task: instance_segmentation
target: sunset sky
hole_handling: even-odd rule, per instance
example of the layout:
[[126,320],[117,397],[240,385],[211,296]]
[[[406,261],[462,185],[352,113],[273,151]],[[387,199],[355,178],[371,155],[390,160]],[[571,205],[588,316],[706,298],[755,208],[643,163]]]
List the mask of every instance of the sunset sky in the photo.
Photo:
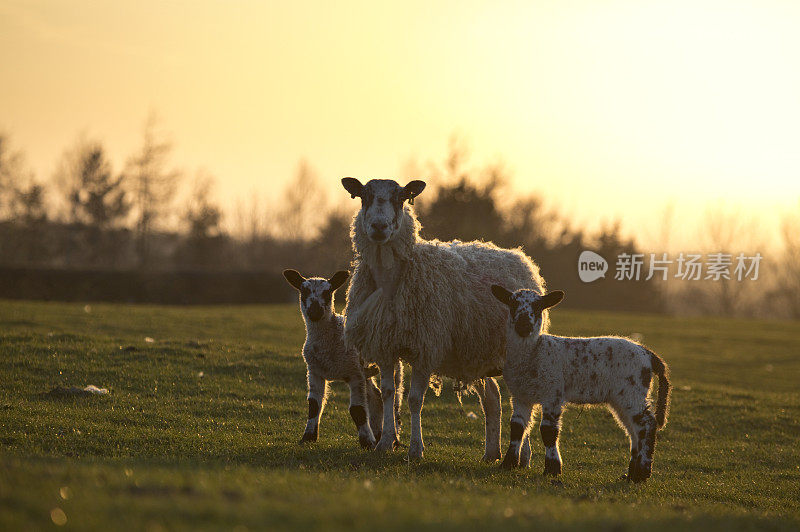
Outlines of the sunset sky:
[[471,147],[475,164],[503,160],[513,172],[515,188],[540,192],[579,225],[620,218],[630,232],[657,233],[659,211],[674,200],[679,218],[695,219],[708,202],[725,202],[761,219],[765,231],[774,232],[779,214],[800,206],[800,1],[537,2],[333,2],[157,1],[120,2],[0,0],[0,129],[8,133],[41,179],[49,178],[62,151],[82,132],[105,143],[118,169],[139,144],[146,116],[154,109],[175,144],[173,162],[192,175],[200,167],[218,177],[217,193],[227,207],[252,194],[268,197],[284,187],[303,157],[314,167],[335,201],[351,201],[338,187],[341,176],[426,178],[400,174],[408,160],[440,160],[454,132]]

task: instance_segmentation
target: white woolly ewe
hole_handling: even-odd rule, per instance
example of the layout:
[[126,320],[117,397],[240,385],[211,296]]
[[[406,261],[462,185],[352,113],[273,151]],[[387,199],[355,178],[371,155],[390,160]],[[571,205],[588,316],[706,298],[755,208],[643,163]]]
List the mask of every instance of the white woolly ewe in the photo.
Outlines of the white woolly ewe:
[[391,180],[372,180],[364,185],[354,178],[345,178],[342,185],[354,197],[361,197],[362,205],[351,226],[356,269],[347,295],[345,340],[380,367],[384,412],[382,435],[377,450],[391,450],[397,442],[394,409],[388,407],[396,393],[391,369],[400,358],[413,366],[409,395],[411,426],[410,458],[421,458],[424,449],[420,417],[425,393],[432,375],[447,376],[466,383],[473,383],[480,398],[486,421],[485,461],[494,461],[500,458],[500,428],[501,406],[499,388],[492,376],[500,375],[505,359],[504,307],[492,297],[488,284],[497,283],[544,292],[544,282],[536,265],[518,249],[502,249],[488,242],[428,241],[419,237],[420,226],[411,207],[405,203],[421,193],[425,186],[423,181],[413,181],[403,188]]
[[[542,415],[540,430],[545,447],[545,474],[557,475],[562,472],[558,441],[562,409],[566,403],[606,405],[629,436],[631,457],[627,475],[629,481],[640,482],[650,477],[657,429],[665,426],[669,402],[670,386],[667,367],[661,358],[641,345],[625,338],[613,337],[571,338],[542,334],[542,313],[562,300],[564,292],[554,291],[543,296],[530,290],[518,290],[512,293],[501,286],[492,285],[492,293],[509,308],[510,316],[504,329],[508,339],[504,378],[511,393],[514,411],[511,420],[511,440],[503,465],[507,469],[520,464],[520,441],[529,434],[534,405],[541,405]],[[658,401],[653,415],[648,397],[653,375],[658,376]]]
[[306,338],[302,351],[307,367],[308,391],[308,419],[305,431],[299,443],[317,441],[320,419],[326,403],[329,381],[345,381],[350,388],[350,413],[358,431],[359,441],[362,447],[372,448],[380,434],[380,425],[383,414],[380,392],[371,377],[367,379],[363,362],[355,349],[345,347],[343,335],[344,323],[343,317],[334,312],[334,292],[348,279],[348,271],[338,271],[330,280],[319,277],[306,279],[295,270],[285,270],[283,274],[289,283],[299,291],[301,310],[306,330]]

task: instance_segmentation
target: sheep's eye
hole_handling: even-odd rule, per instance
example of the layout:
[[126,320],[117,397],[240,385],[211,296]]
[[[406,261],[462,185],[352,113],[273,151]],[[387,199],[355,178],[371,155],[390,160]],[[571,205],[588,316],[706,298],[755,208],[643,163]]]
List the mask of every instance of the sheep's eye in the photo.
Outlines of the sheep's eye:
[[362,207],[366,209],[370,206],[373,200],[373,195],[369,191],[365,191],[362,195]]
[[310,295],[310,291],[308,287],[304,286],[302,286],[301,289],[301,296],[304,300],[305,299]]
[[326,290],[322,293],[324,301],[329,304],[331,302],[332,292],[331,290]]
[[392,203],[396,208],[402,206],[402,205],[404,201],[403,193],[402,189],[400,190],[399,190],[393,195],[392,199]]

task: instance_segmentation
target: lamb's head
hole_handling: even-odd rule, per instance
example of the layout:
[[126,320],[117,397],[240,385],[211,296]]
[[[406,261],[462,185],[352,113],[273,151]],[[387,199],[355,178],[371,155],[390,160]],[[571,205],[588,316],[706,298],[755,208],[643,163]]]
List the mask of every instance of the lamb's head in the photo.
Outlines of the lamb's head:
[[558,304],[564,298],[564,292],[559,290],[552,291],[542,296],[530,289],[521,289],[512,293],[500,285],[491,285],[491,292],[501,302],[509,307],[510,315],[510,324],[518,336],[525,338],[532,336],[538,337],[541,332],[543,311]]
[[303,315],[308,321],[316,322],[325,317],[329,317],[333,312],[334,291],[340,287],[349,277],[349,271],[337,271],[329,280],[321,277],[304,278],[297,270],[288,269],[283,271],[284,278],[300,293],[300,304]]
[[354,178],[347,177],[342,179],[343,186],[350,193],[353,198],[360,197],[362,202],[359,218],[363,230],[372,241],[378,244],[383,244],[391,240],[398,231],[403,220],[402,215],[404,203],[408,199],[413,205],[413,198],[417,196],[424,190],[426,183],[419,180],[412,181],[402,188],[395,180],[373,179],[362,185],[360,181]]

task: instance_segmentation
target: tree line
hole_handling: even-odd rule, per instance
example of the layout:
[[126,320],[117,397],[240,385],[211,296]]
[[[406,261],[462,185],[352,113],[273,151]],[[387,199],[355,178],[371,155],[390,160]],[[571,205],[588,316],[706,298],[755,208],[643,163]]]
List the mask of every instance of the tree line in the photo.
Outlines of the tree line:
[[[223,209],[213,197],[214,177],[201,172],[191,180],[170,163],[171,145],[158,133],[156,121],[149,119],[139,148],[117,170],[101,142],[82,138],[64,152],[51,179],[38,181],[26,167],[22,152],[12,149],[8,135],[0,135],[0,266],[95,271],[182,272],[277,272],[289,266],[310,274],[327,275],[350,264],[352,256],[348,230],[357,202],[336,201],[338,208],[331,208],[323,186],[310,164],[302,160],[292,181],[268,204],[261,204],[256,197],[236,205],[226,229]],[[769,280],[755,288],[733,282],[685,284],[614,280],[613,273],[588,285],[580,281],[575,270],[580,252],[590,249],[611,260],[621,254],[641,253],[634,239],[624,236],[619,223],[608,224],[593,232],[573,225],[569,217],[536,194],[521,195],[511,189],[509,171],[501,164],[471,166],[467,149],[453,141],[443,162],[407,165],[408,178],[424,176],[430,188],[415,201],[425,238],[472,240],[491,240],[503,247],[522,247],[540,266],[550,287],[567,290],[568,300],[575,307],[639,311],[800,317],[800,256],[791,220],[785,222],[785,251],[765,273]],[[191,188],[188,199],[179,204],[175,199],[180,188]],[[717,242],[730,248],[732,242]]]

